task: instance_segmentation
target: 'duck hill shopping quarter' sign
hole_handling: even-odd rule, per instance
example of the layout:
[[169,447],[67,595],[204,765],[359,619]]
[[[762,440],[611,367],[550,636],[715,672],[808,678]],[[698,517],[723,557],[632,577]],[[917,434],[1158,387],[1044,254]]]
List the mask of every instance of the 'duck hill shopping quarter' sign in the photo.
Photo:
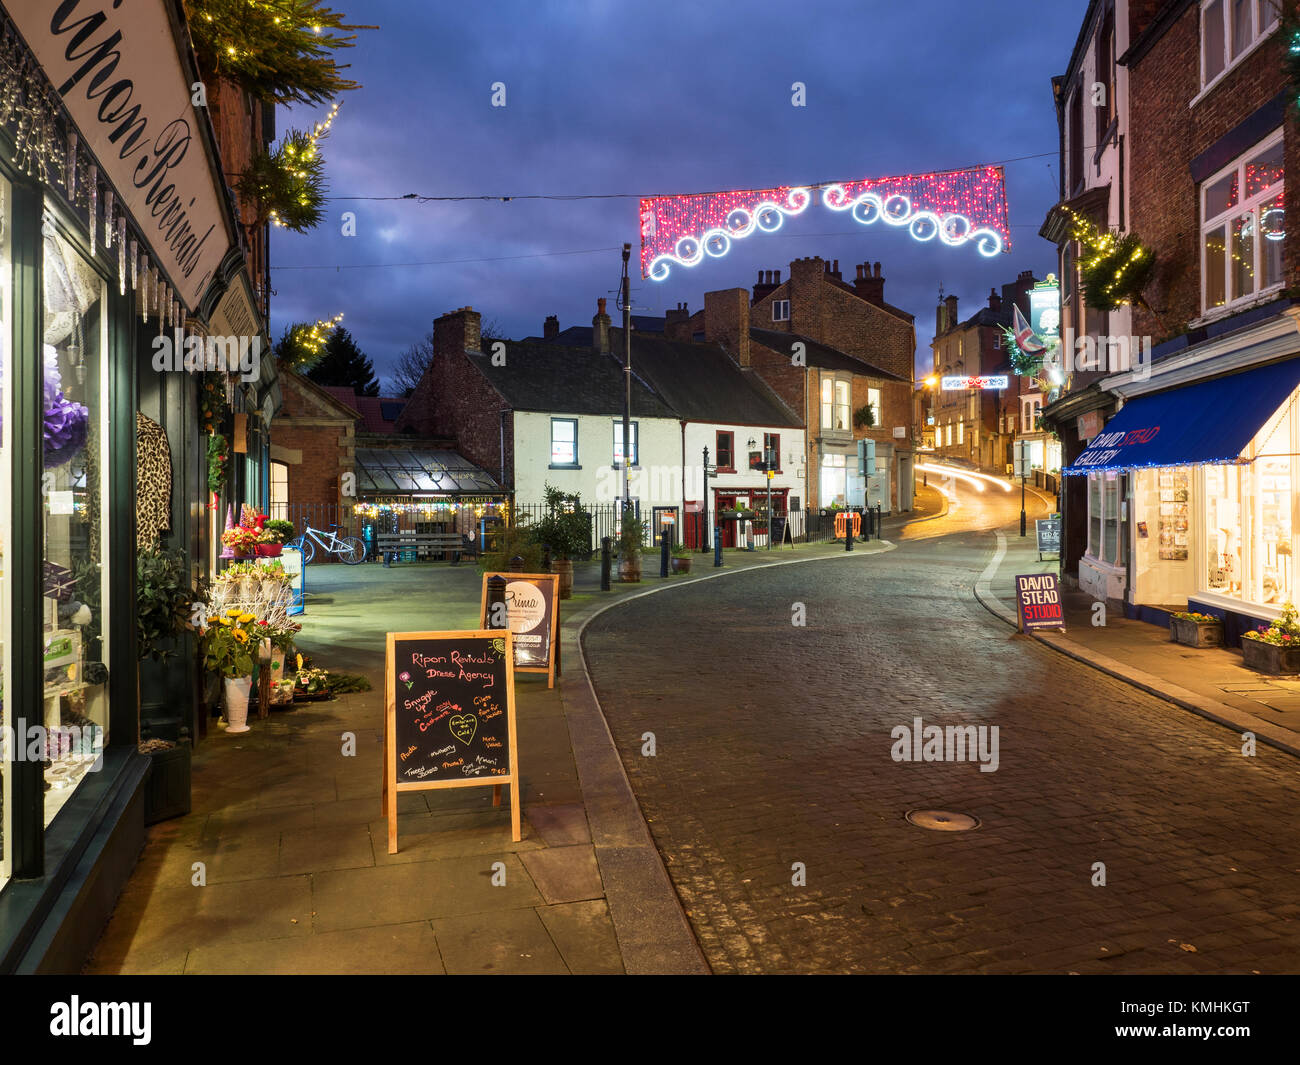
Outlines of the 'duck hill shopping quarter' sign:
[[494,806],[500,803],[500,786],[509,783],[513,840],[521,840],[516,737],[512,637],[508,630],[471,630],[387,634],[384,809],[388,824],[388,853],[397,853],[397,796],[406,791],[482,786],[494,786]]

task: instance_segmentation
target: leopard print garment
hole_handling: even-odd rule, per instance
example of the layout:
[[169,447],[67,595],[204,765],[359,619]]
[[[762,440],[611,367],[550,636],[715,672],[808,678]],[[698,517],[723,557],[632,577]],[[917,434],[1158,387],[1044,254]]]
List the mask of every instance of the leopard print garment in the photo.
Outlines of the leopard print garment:
[[170,451],[166,434],[162,426],[137,411],[137,546],[141,551],[158,545],[162,532],[170,529],[170,512],[172,481]]

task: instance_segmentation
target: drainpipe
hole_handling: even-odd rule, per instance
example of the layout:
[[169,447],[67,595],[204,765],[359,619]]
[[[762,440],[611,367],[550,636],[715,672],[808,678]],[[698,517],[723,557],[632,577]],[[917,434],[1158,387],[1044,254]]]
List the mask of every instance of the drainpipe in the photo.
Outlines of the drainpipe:
[[504,487],[506,483],[506,472],[505,451],[504,447],[505,439],[505,422],[506,416],[509,412],[509,408],[502,408],[500,411],[500,423],[499,427],[500,437],[500,484]]

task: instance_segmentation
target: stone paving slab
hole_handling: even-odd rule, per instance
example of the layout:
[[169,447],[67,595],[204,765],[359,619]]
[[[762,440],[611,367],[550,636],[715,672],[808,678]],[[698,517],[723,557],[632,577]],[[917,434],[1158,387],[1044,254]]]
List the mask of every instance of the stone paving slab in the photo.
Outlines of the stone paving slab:
[[306,937],[197,947],[188,953],[183,970],[185,974],[218,975],[328,973],[338,975],[439,975],[445,973],[432,925],[427,920],[409,923],[314,934]]
[[478,914],[436,919],[433,924],[448,974],[477,974],[500,973],[545,975],[566,974],[569,970],[545,925],[534,909],[519,909],[504,913]]
[[603,899],[604,892],[593,848],[589,844],[563,847],[551,847],[520,855],[521,861],[548,905]]

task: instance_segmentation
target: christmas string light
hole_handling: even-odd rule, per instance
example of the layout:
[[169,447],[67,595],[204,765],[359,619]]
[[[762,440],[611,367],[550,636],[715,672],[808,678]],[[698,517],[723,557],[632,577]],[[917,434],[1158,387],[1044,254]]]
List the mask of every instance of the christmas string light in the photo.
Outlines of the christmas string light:
[[823,205],[834,212],[847,212],[862,225],[871,225],[878,221],[892,227],[905,228],[914,239],[924,242],[937,238],[950,248],[973,242],[982,256],[992,257],[1009,248],[1010,241],[1004,171],[996,165],[964,170],[808,186],[641,198],[642,274],[656,282],[666,279],[672,266],[697,266],[706,256],[718,258],[729,252],[732,241],[759,232],[776,232],[786,217],[802,213],[812,201],[814,190],[820,190]]

